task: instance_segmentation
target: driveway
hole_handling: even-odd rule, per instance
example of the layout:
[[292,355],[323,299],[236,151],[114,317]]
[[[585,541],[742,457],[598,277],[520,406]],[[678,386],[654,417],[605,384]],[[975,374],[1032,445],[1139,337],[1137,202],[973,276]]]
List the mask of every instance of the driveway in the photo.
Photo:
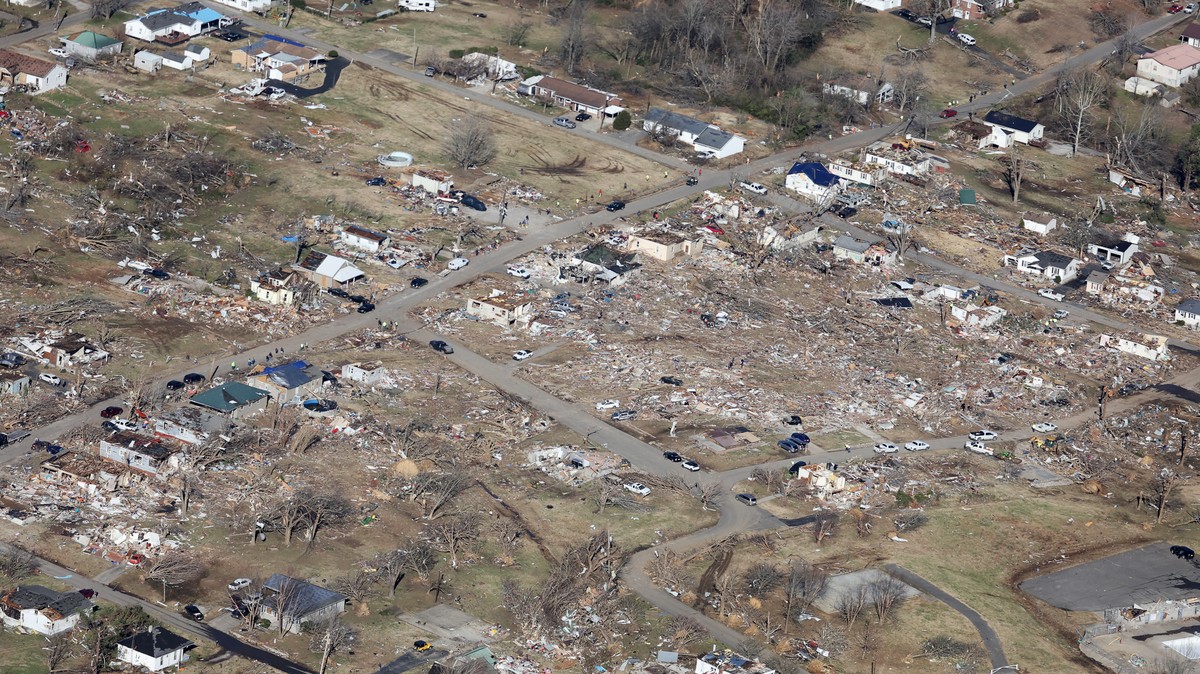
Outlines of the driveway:
[[315,88],[302,87],[294,84],[272,79],[267,81],[273,86],[283,90],[299,99],[304,99],[331,91],[336,86],[343,70],[351,64],[346,58],[340,56],[327,62],[323,84]]
[[1195,563],[1177,558],[1169,552],[1170,543],[1156,543],[1133,550],[1052,572],[1025,581],[1019,586],[1022,590],[1053,606],[1070,611],[1096,611],[1166,600],[1182,600],[1194,597],[1200,592],[1200,570]]
[[988,623],[979,613],[948,593],[913,572],[893,564],[886,564],[885,568],[887,572],[908,585],[946,604],[967,618],[979,633],[989,657],[993,670],[1006,667],[1008,663],[998,636]]

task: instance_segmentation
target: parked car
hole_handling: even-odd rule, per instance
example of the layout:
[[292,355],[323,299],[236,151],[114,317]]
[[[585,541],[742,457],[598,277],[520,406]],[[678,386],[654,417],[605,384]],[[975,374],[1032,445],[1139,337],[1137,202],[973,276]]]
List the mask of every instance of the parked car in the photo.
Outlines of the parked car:
[[928,27],[932,26],[933,20],[929,17],[920,17],[916,20],[920,25]]
[[898,452],[898,448],[895,444],[889,443],[877,443],[873,449],[876,454],[892,454]]
[[797,415],[790,415],[782,420],[785,425],[798,426],[803,424],[803,420],[801,416]]
[[427,651],[432,648],[432,644],[423,640],[414,641],[413,647],[414,651],[421,652]]
[[451,259],[448,263],[447,268],[452,271],[459,270],[469,265],[469,261],[467,258],[458,257]]
[[668,460],[672,462],[680,463],[684,460],[682,456],[678,453],[674,451],[667,451],[663,453],[663,457]]
[[198,607],[194,605],[188,605],[184,607],[184,613],[190,618],[198,622],[202,622],[204,619],[204,615]]
[[639,482],[633,482],[624,484],[625,489],[635,494],[642,496],[648,496],[651,492],[650,488]]
[[576,128],[576,123],[568,118],[564,117],[560,117],[553,120],[553,124],[564,128],[571,129]]
[[123,412],[123,408],[118,406],[108,406],[100,412],[100,416],[105,419],[110,419],[118,416]]
[[999,435],[995,432],[990,430],[982,429],[969,433],[968,438],[974,441],[988,441],[995,440]]
[[685,181],[686,186],[693,186],[698,184],[698,178],[694,176],[688,176]]
[[980,454],[993,455],[993,451],[981,442],[972,440],[965,443],[964,447],[969,451]]
[[811,440],[807,434],[800,432],[793,432],[789,437],[792,441],[803,446],[805,446],[809,444]]
[[194,373],[189,373],[184,376],[183,380],[185,384],[197,384],[205,381],[205,376],[201,374],[192,372]]
[[1032,424],[1031,429],[1037,433],[1051,433],[1057,431],[1058,428],[1056,424],[1045,422],[1043,423]]
[[373,311],[376,307],[376,305],[370,302],[362,302],[358,307],[356,311],[361,314],[366,313]]
[[527,279],[530,278],[531,274],[527,268],[523,267],[509,267],[506,272],[511,276],[523,279]]
[[760,183],[754,182],[748,183],[744,182],[740,182],[739,185],[742,189],[752,192],[756,194],[765,195],[768,191],[766,187]]
[[955,109],[951,108],[947,108],[942,111],[939,115],[939,117],[945,119],[949,119],[955,117],[959,112]]
[[725,235],[725,230],[719,226],[712,224],[703,225],[705,230],[715,235]]
[[159,268],[151,268],[144,271],[143,274],[161,280],[166,280],[170,279],[170,274]]
[[50,384],[54,386],[59,386],[63,383],[61,378],[56,375],[48,373],[40,373],[38,376],[39,379],[44,382]]
[[1175,14],[1181,12],[1184,6],[1177,4],[1173,4],[1166,10],[1170,14]]
[[533,353],[531,351],[522,349],[517,351],[513,354],[513,360],[518,361],[522,361],[532,357]]
[[1068,317],[1070,313],[1066,310],[1060,309],[1055,311],[1052,315],[1053,318],[1057,320],[1062,320]]
[[423,74],[427,77],[434,77],[437,73],[437,69],[433,66],[427,66]]
[[462,197],[461,202],[464,206],[480,212],[487,212],[487,206],[478,198],[472,195],[467,194]]
[[51,48],[47,51],[52,55],[59,58],[67,58],[69,55],[65,49],[61,48]]
[[176,380],[171,380],[166,383],[166,389],[170,391],[175,391],[183,389],[185,386],[183,382]]
[[1065,299],[1065,295],[1048,288],[1044,288],[1037,291],[1038,295],[1045,298],[1060,302]]
[[1179,545],[1174,545],[1170,547],[1170,553],[1182,559],[1190,561],[1195,557],[1195,553],[1190,547]]
[[222,40],[229,42],[234,42],[245,38],[247,36],[237,31],[225,31],[217,34],[217,37]]
[[349,297],[349,293],[343,289],[335,287],[332,287],[327,290],[328,294],[341,298],[345,298]]
[[26,359],[18,353],[12,352],[6,352],[0,356],[0,367],[11,368],[16,368],[20,367],[26,363]]
[[613,399],[607,399],[596,403],[595,407],[597,411],[602,411],[610,409],[617,409],[620,405],[620,401]]
[[800,469],[808,465],[807,461],[798,461],[789,466],[789,472],[793,475],[797,475]]
[[740,493],[735,496],[738,501],[750,506],[757,506],[757,501],[756,497],[752,494],[746,493]]
[[623,421],[635,419],[637,415],[637,410],[621,410],[614,413],[609,417],[614,421]]
[[778,441],[778,446],[788,453],[797,453],[803,450],[802,446],[789,438]]
[[905,444],[904,447],[907,451],[924,451],[929,449],[930,447],[929,443],[919,440],[914,440]]
[[349,301],[358,304],[368,303],[368,299],[364,296],[360,295],[350,295],[345,298]]
[[85,598],[90,600],[96,596],[96,590],[89,588],[83,588],[78,590],[78,593]]
[[624,209],[626,205],[625,202],[618,200],[614,200],[606,206],[606,211],[613,212],[619,211]]
[[447,355],[454,353],[453,347],[443,340],[432,340],[429,344],[434,350]]
[[1184,7],[1183,12],[1189,14],[1194,13],[1196,6],[1194,3],[1189,3]]
[[252,584],[252,580],[248,578],[238,578],[228,584],[227,588],[231,592],[235,592],[247,588]]
[[847,205],[843,205],[833,209],[836,215],[844,219],[848,219],[855,216],[858,212],[857,208]]
[[104,423],[105,427],[115,430],[132,431],[137,430],[138,426],[137,422],[127,419],[113,418],[108,420]]
[[591,115],[585,112],[581,112],[575,116],[575,121],[579,122],[583,122],[591,119],[592,117]]
[[664,376],[659,379],[662,383],[674,386],[682,386],[684,382],[682,379],[674,376]]
[[424,278],[418,277],[414,277],[410,282],[410,287],[417,289],[421,288],[428,284],[428,280]]
[[685,469],[692,472],[698,472],[700,469],[700,465],[696,461],[688,459],[690,460],[683,461],[681,465]]
[[977,41],[974,37],[966,33],[959,33],[958,38],[961,43],[967,46],[976,46]]
[[387,185],[387,180],[383,177],[374,177],[366,180],[365,183],[368,186],[372,186],[379,187]]

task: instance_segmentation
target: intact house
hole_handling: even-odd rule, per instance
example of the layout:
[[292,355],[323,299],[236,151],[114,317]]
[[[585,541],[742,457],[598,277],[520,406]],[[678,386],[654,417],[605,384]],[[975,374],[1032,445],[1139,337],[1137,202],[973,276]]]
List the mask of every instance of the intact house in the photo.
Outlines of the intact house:
[[868,165],[853,163],[845,159],[839,158],[831,161],[827,167],[829,172],[847,181],[874,187],[881,185],[887,178],[887,171],[881,168],[874,168]]
[[415,187],[419,188],[432,195],[447,194],[454,188],[454,183],[451,175],[443,171],[432,169],[419,169],[411,174],[411,184]]
[[250,290],[258,300],[274,306],[292,306],[296,301],[297,291],[305,280],[295,271],[291,270],[277,269],[262,275],[250,281]]
[[981,20],[1015,5],[1016,0],[952,0],[951,9],[953,17],[969,21]]
[[23,372],[19,371],[0,370],[0,395],[22,395],[27,392],[31,386],[32,382],[31,378]]
[[467,298],[466,313],[471,316],[502,326],[511,326],[521,319],[532,316],[533,310],[533,303],[526,295],[496,289],[492,289],[489,295],[477,298]]
[[1018,272],[1042,276],[1049,280],[1059,284],[1069,282],[1077,276],[1082,265],[1081,261],[1070,256],[1050,251],[1013,255],[1006,255],[1004,259],[1005,266],[1015,266]]
[[643,122],[643,130],[657,137],[675,137],[677,141],[693,147],[696,151],[714,159],[721,159],[741,153],[744,149],[745,139],[711,124],[683,115],[652,107],[647,113]]
[[292,268],[322,289],[342,286],[365,278],[365,274],[346,259],[316,251],[310,251],[300,263]]
[[215,2],[232,7],[246,13],[252,13],[263,14],[269,10],[274,3],[274,0],[212,0]]
[[319,369],[304,361],[298,360],[266,368],[259,374],[251,378],[247,381],[256,388],[266,391],[282,405],[289,404],[297,404],[314,397],[320,392],[323,382],[323,374]]
[[76,591],[60,592],[38,585],[25,585],[6,592],[0,598],[0,616],[3,620],[3,624],[11,628],[22,628],[44,635],[53,635],[70,630],[77,624],[80,614],[93,608],[93,604]]
[[680,256],[693,256],[699,254],[703,249],[703,241],[688,239],[674,232],[666,231],[656,231],[630,234],[626,244],[626,250],[664,262],[669,262]]
[[1189,44],[1180,43],[1151,53],[1138,58],[1136,76],[1157,82],[1175,88],[1181,87],[1200,72],[1200,49]]
[[190,399],[191,404],[235,420],[247,418],[265,410],[269,397],[269,392],[234,380],[193,395]]
[[867,75],[847,75],[834,78],[822,83],[822,90],[825,94],[845,97],[861,105],[869,107],[886,105],[892,102],[894,95],[894,86],[889,82],[882,82],[875,78]]
[[349,363],[342,366],[341,371],[341,379],[367,386],[374,386],[382,381],[388,372],[379,361],[367,362]]
[[158,439],[125,431],[117,431],[99,442],[99,455],[103,458],[125,467],[151,475],[161,475],[177,465],[177,449],[163,444]]
[[1174,312],[1174,320],[1189,327],[1195,327],[1200,325],[1200,299],[1194,298],[1190,298],[1185,300],[1176,306]]
[[983,118],[982,122],[993,130],[990,137],[980,144],[980,148],[993,145],[1003,148],[1008,147],[1014,142],[1028,144],[1033,141],[1040,141],[1043,137],[1045,129],[1043,125],[1035,121],[1025,119],[1002,112],[992,110]]
[[117,642],[117,660],[155,672],[174,666],[178,667],[189,659],[187,650],[195,646],[193,642],[170,631],[156,626],[151,626]]
[[841,235],[834,240],[832,252],[835,258],[846,259],[858,263],[864,263],[876,266],[895,263],[896,253],[881,241],[875,242],[869,242],[856,239],[849,236]]
[[615,94],[549,76],[537,75],[520,82],[518,92],[576,112],[585,112],[592,115],[603,114],[607,117],[614,117],[624,109],[619,106],[621,99]]
[[1118,266],[1124,265],[1130,262],[1139,250],[1140,237],[1132,233],[1128,233],[1118,240],[1110,240],[1099,243],[1089,244],[1087,247],[1088,253],[1100,260]]
[[43,342],[34,338],[22,337],[17,341],[36,357],[52,367],[64,368],[97,362],[104,362],[110,358],[110,354],[106,351],[89,343],[86,339],[78,335],[73,335],[51,342]]
[[1109,279],[1109,274],[1097,270],[1093,270],[1087,276],[1085,282],[1085,291],[1089,294],[1098,295],[1102,293],[1105,285]]
[[1200,24],[1191,21],[1187,26],[1182,33],[1180,39],[1181,43],[1200,48]]
[[212,414],[197,407],[185,406],[155,416],[153,431],[157,436],[189,444],[202,444],[211,437],[216,436],[228,430],[231,425],[226,417]]
[[249,45],[235,49],[231,53],[232,63],[236,66],[252,72],[262,73],[266,78],[290,82],[304,81],[312,74],[325,71],[328,56],[306,45],[273,35],[266,35]]
[[232,23],[231,19],[197,2],[189,2],[170,9],[153,9],[145,14],[124,23],[124,33],[128,37],[148,42],[159,42],[171,46],[185,42],[191,38],[213,32]]
[[1042,235],[1046,235],[1057,228],[1057,217],[1045,216],[1039,219],[1027,218],[1022,218],[1022,225],[1023,229]]
[[390,239],[387,235],[355,225],[351,225],[344,228],[340,234],[340,241],[347,246],[358,248],[376,254],[390,245]]
[[785,178],[785,187],[801,194],[818,203],[830,201],[842,188],[840,178],[827,169],[824,165],[816,162],[795,163]]
[[158,53],[162,60],[162,65],[169,68],[182,71],[192,69],[194,64],[192,57],[182,51],[165,49]]
[[599,280],[614,286],[621,285],[643,265],[635,261],[638,254],[630,252],[619,252],[603,244],[597,244],[589,247],[574,256],[571,260],[569,269],[562,270],[560,274],[566,274],[578,282],[589,283]]
[[436,0],[397,0],[397,7],[407,11],[434,12],[436,7]]
[[271,622],[273,626],[279,626],[281,622],[285,632],[299,633],[305,623],[318,623],[331,618],[345,611],[346,596],[310,583],[281,574],[275,573],[263,585],[260,613],[261,617]]
[[1139,96],[1158,97],[1160,107],[1173,107],[1179,103],[1182,97],[1179,92],[1163,84],[1142,77],[1132,76],[1125,80],[1123,87],[1126,91]]
[[31,93],[38,93],[58,89],[66,85],[68,72],[65,66],[5,49],[0,49],[0,85],[23,86]]
[[90,31],[84,31],[71,36],[59,38],[63,48],[70,56],[91,62],[97,61],[107,57],[113,57],[120,53],[122,48],[122,43],[118,40],[108,36]]

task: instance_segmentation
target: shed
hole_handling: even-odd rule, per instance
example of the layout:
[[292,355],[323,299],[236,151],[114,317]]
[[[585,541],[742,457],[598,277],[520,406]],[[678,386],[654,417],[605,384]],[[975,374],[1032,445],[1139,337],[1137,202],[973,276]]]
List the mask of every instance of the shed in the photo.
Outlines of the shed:
[[134,57],[134,67],[145,72],[154,73],[160,70],[163,66],[163,58],[158,54],[149,50],[143,50],[136,53]]
[[211,52],[209,48],[205,46],[197,44],[189,44],[184,49],[184,54],[190,57],[195,62],[207,61],[211,56]]

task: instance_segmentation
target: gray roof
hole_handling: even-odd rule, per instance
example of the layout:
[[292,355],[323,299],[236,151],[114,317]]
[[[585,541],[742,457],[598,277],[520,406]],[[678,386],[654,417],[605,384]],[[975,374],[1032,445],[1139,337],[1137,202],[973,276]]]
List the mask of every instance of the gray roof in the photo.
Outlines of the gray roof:
[[290,619],[302,619],[306,616],[321,609],[346,599],[345,595],[301,580],[292,578],[283,574],[275,573],[263,585],[264,589],[277,593],[264,597],[263,604],[277,611],[277,600],[279,595],[286,592],[289,596],[285,602],[284,611]]
[[1051,268],[1066,269],[1074,259],[1070,256],[1050,251],[1043,251],[1034,255],[1040,265],[1045,269]]
[[164,50],[159,54],[163,59],[179,63],[185,63],[190,57],[181,52],[172,50]]
[[1177,305],[1176,310],[1187,313],[1200,314],[1200,299],[1194,298],[1190,298]]
[[[671,112],[658,108],[651,108],[646,114],[645,119],[653,124],[659,125],[665,128],[686,132],[699,136],[705,132],[711,125],[687,116]],[[720,148],[724,144],[715,146]]]
[[205,47],[202,45],[193,44],[189,44],[184,48],[184,52],[188,54],[202,54],[207,47]]
[[859,253],[864,253],[869,249],[872,244],[868,242],[859,240],[845,235],[835,238],[834,245],[835,247]]
[[320,377],[321,373],[304,361],[292,361],[279,366],[264,369],[263,373],[275,384],[285,389],[295,389]]
[[724,147],[733,138],[734,134],[714,127],[710,127],[694,140],[694,144],[700,146],[700,145],[718,150]]
[[60,592],[38,585],[25,585],[17,588],[7,596],[7,602],[11,605],[22,610],[30,609],[39,610],[49,608],[55,610],[65,617],[82,610],[91,608],[91,602],[77,592]]
[[145,630],[140,631],[118,642],[118,644],[153,658],[156,658],[196,645],[189,640],[160,627],[153,626]]

